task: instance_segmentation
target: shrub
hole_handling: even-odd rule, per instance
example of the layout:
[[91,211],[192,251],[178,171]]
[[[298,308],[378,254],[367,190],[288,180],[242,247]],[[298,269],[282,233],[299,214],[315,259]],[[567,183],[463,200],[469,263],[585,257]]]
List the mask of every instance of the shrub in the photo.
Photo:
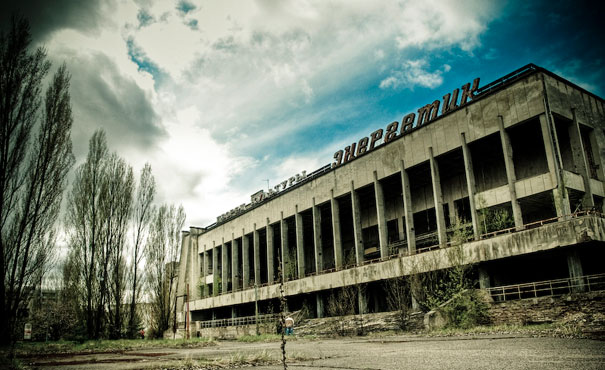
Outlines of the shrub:
[[479,325],[487,324],[489,321],[488,311],[489,305],[480,298],[476,290],[469,290],[453,297],[451,301],[443,307],[442,311],[447,319],[447,327],[452,328],[456,328],[467,329]]

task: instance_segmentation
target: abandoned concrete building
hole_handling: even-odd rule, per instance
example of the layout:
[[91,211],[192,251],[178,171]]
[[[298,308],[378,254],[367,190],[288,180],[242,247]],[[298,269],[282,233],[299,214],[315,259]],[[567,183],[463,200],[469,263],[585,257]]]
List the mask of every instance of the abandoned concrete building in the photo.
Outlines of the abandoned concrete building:
[[[453,244],[462,245],[463,263],[472,265],[477,288],[488,289],[496,298],[507,299],[506,287],[515,286],[521,299],[523,284],[534,284],[533,294],[541,294],[534,283],[549,281],[552,294],[554,281],[576,290],[590,289],[591,281],[605,277],[605,221],[602,217],[605,193],[605,103],[600,97],[532,63],[480,88],[478,79],[443,97],[443,103],[436,101],[403,118],[401,124],[394,122],[336,153],[333,162],[312,173],[297,175],[268,192],[262,191],[252,196],[252,201],[219,217],[213,225],[184,232],[179,274],[179,309],[182,322],[187,316],[193,331],[215,320],[255,316],[256,306],[262,314],[279,310],[279,277],[282,272],[289,312],[306,307],[315,318],[327,315],[328,296],[343,287],[364,285],[357,295],[357,311],[376,312],[387,311],[385,281],[414,273],[451,267],[453,263],[446,253]],[[459,229],[467,230],[465,241],[455,241]],[[429,256],[436,264],[424,263]]]

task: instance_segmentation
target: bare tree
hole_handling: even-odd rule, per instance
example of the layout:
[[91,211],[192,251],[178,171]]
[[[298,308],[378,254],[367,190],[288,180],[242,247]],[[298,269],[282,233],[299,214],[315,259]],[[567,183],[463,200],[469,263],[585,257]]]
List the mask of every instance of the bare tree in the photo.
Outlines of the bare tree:
[[126,265],[124,252],[126,245],[126,237],[133,205],[134,185],[133,169],[121,158],[117,154],[113,153],[108,160],[103,184],[102,211],[104,222],[104,230],[103,249],[107,258],[102,261],[108,270],[107,277],[109,305],[108,304],[110,338],[121,338],[123,326],[123,313],[121,309],[124,302],[124,297],[126,282]]
[[138,269],[142,259],[147,241],[149,225],[154,212],[154,208],[152,204],[155,194],[155,180],[152,174],[151,167],[147,162],[142,170],[137,190],[132,220],[133,224],[133,240],[130,273],[130,278],[131,300],[129,313],[128,330],[128,334],[133,338],[136,334],[140,320],[137,316],[136,306],[139,300],[140,294],[140,281]]
[[385,280],[384,285],[386,293],[386,299],[389,310],[397,312],[397,323],[400,329],[406,329],[407,320],[409,315],[411,312],[411,303],[410,282],[404,277],[397,277],[386,281]]
[[162,336],[164,332],[170,328],[170,322],[175,312],[173,304],[176,300],[176,289],[174,281],[178,273],[178,259],[181,246],[180,233],[185,220],[185,214],[182,205],[177,210],[175,206],[162,205],[156,214],[150,227],[150,240],[146,252],[147,276],[152,309],[151,316],[151,324],[155,336]]
[[[13,18],[9,34],[0,34],[0,226],[1,233],[0,246],[0,342],[5,345],[15,339],[16,321],[20,311],[28,300],[34,286],[40,279],[55,248],[55,226],[66,181],[66,176],[74,161],[70,136],[72,121],[69,90],[69,75],[64,65],[60,67],[47,90],[42,113],[41,83],[50,68],[44,49],[39,48],[32,53],[28,51],[31,41],[29,25],[26,20]],[[35,131],[35,139],[31,140]]]
[[341,336],[345,336],[347,333],[347,324],[349,320],[346,316],[355,315],[355,307],[358,302],[358,287],[351,285],[346,285],[341,288],[332,290],[332,291],[328,299],[327,310],[329,316],[337,317],[337,321],[334,322],[334,328],[336,333]]

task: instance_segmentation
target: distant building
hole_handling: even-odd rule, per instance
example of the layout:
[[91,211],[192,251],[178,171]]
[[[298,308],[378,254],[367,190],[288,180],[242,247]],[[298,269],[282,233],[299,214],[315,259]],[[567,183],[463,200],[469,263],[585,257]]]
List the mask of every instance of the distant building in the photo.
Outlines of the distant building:
[[[290,312],[311,305],[313,316],[324,317],[327,298],[332,290],[363,283],[367,288],[359,299],[359,309],[371,312],[387,310],[383,281],[410,274],[423,256],[434,255],[440,262],[438,268],[451,267],[444,253],[458,227],[469,227],[471,239],[463,245],[465,261],[476,265],[475,274],[481,288],[555,279],[569,279],[580,290],[586,276],[605,273],[605,220],[600,216],[605,195],[605,100],[538,66],[528,65],[480,88],[478,79],[403,117],[402,122],[388,123],[335,154],[332,163],[312,173],[295,175],[268,192],[255,193],[251,202],[220,216],[216,224],[201,228],[194,227],[184,233],[179,278],[179,296],[189,283],[189,307],[192,322],[254,315],[257,300],[263,313],[277,307],[279,260],[286,278],[285,289]],[[181,298],[177,309],[185,313],[186,306]],[[486,215],[499,215],[500,220],[486,220]]]

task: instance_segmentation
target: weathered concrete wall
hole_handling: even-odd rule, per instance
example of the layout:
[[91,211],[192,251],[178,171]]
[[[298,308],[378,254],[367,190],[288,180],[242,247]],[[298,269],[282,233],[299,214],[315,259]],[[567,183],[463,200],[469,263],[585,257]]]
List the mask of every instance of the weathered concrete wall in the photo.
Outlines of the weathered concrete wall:
[[521,325],[543,323],[567,323],[578,324],[588,330],[600,330],[602,333],[605,329],[605,291],[567,295],[560,297],[544,297],[495,303],[490,306],[489,313],[491,322],[496,325],[507,324],[517,324]]
[[[463,249],[465,263],[476,263],[541,251],[572,245],[590,240],[605,241],[605,219],[593,216],[586,216],[575,219],[549,224],[537,228],[499,236],[489,239],[464,244]],[[294,295],[387,279],[433,270],[447,268],[453,265],[452,260],[448,256],[450,249],[446,248],[415,255],[397,258],[382,262],[286,282],[285,287],[285,295]],[[198,310],[244,303],[255,302],[255,289],[249,289],[244,291],[236,292],[190,302],[191,310]],[[279,297],[278,285],[258,288],[258,299],[263,300]]]
[[546,74],[544,78],[551,111],[568,119],[573,119],[572,114],[572,108],[576,109],[577,118],[580,123],[592,127],[602,127],[605,123],[605,107],[604,103],[593,95],[574,87]]
[[[215,328],[199,328],[191,327],[191,336],[195,337],[199,334],[200,337],[209,338],[232,339],[244,336],[256,335],[256,325],[248,325],[244,326],[235,326]],[[263,324],[259,326],[259,334],[276,334],[276,328],[275,324]]]

